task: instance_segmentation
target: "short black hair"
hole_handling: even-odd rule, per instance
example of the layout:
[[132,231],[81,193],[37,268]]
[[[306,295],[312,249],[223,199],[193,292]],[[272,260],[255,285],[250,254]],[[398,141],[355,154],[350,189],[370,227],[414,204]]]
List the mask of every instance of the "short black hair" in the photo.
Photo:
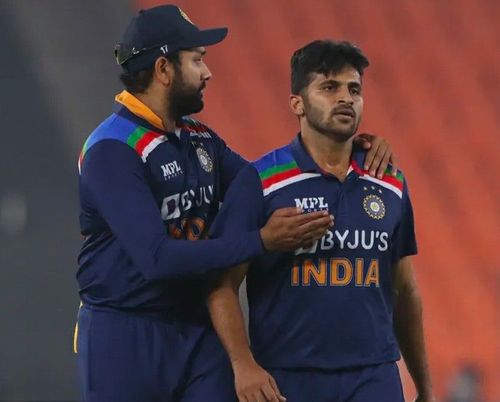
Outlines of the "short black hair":
[[367,58],[358,47],[351,43],[346,41],[322,40],[316,40],[295,51],[291,59],[291,90],[293,94],[300,94],[301,91],[308,86],[312,79],[311,74],[315,73],[327,75],[331,73],[338,73],[346,66],[351,66],[357,70],[362,77],[364,69],[370,64]]
[[[129,72],[124,69],[119,77],[125,88],[129,92],[133,94],[144,93],[147,89],[151,83],[154,75],[154,63],[152,65],[146,68],[136,72]],[[180,63],[180,58],[179,51],[164,56],[174,65],[174,69],[178,67]]]

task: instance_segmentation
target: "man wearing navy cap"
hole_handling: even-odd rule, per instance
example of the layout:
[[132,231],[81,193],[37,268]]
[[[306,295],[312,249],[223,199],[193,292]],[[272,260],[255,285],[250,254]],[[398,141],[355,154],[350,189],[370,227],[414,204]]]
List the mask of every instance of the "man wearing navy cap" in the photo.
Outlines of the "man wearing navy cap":
[[[406,181],[402,174],[371,177],[364,168],[366,153],[352,142],[363,112],[362,74],[369,62],[358,48],[347,42],[317,40],[296,51],[291,60],[292,69],[290,107],[299,120],[300,132],[289,145],[275,150],[242,169],[234,180],[211,230],[213,236],[229,236],[256,229],[278,208],[296,206],[308,211],[327,211],[335,217],[334,226],[310,248],[299,248],[292,252],[271,252],[225,272],[207,300],[213,323],[229,355],[234,369],[236,390],[240,402],[284,401],[285,397],[291,402],[403,402],[403,394],[396,362],[402,353],[418,392],[417,402],[431,402],[433,398],[424,344],[420,296],[414,279],[411,258],[417,252],[412,209]],[[246,336],[238,298],[238,288],[246,273],[250,315],[250,347]]]
[[[79,160],[80,224],[84,242],[79,257],[78,280],[82,304],[74,343],[85,402],[213,401],[217,402],[232,401],[235,397],[228,361],[212,328],[204,302],[207,277],[215,270],[236,265],[269,251],[292,250],[300,246],[309,246],[324,234],[332,221],[327,211],[305,214],[297,207],[280,209],[258,229],[214,240],[207,240],[207,232],[233,178],[248,163],[228,148],[215,132],[200,122],[186,116],[203,110],[203,89],[212,76],[204,61],[205,47],[222,41],[228,33],[226,28],[199,30],[177,6],[168,5],[141,11],[128,26],[122,40],[115,48],[115,56],[122,69],[121,79],[127,89],[116,97],[116,111],[96,128],[84,144]],[[378,162],[389,155],[386,144],[377,139]]]

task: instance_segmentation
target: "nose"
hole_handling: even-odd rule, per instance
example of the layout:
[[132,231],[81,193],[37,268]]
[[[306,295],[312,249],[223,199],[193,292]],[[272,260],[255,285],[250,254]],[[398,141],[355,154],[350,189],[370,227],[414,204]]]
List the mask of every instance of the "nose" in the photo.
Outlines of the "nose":
[[212,78],[212,74],[207,65],[205,64],[204,63],[204,67],[202,71],[202,79],[203,81],[207,81]]
[[354,102],[352,96],[348,87],[347,86],[343,86],[339,92],[341,92],[339,94],[338,103],[352,105]]

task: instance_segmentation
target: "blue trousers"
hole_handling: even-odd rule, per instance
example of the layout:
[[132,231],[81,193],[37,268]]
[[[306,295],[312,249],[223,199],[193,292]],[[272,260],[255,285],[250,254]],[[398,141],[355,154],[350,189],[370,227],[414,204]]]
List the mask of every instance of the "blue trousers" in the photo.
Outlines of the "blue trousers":
[[273,369],[267,370],[275,379],[282,394],[287,398],[287,402],[404,402],[403,392],[397,364],[392,362],[383,364],[355,369],[343,370],[328,372],[322,371]]
[[111,311],[101,311],[84,306],[80,309],[78,319],[78,335],[76,341],[78,367],[84,402],[233,402],[237,401],[234,389],[234,380],[229,361],[214,331],[208,326],[174,322],[154,317]]

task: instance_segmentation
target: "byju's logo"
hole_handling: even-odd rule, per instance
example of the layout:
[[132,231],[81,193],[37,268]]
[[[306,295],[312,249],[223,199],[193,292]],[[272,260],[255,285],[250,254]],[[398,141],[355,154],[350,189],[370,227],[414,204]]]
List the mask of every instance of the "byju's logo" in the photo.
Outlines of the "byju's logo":
[[322,210],[328,210],[328,204],[323,197],[307,197],[305,198],[295,198],[295,203],[297,208],[301,208],[305,212],[310,212]]
[[164,177],[165,181],[176,177],[182,174],[182,169],[179,165],[177,161],[173,161],[163,165],[161,165],[161,167]]

